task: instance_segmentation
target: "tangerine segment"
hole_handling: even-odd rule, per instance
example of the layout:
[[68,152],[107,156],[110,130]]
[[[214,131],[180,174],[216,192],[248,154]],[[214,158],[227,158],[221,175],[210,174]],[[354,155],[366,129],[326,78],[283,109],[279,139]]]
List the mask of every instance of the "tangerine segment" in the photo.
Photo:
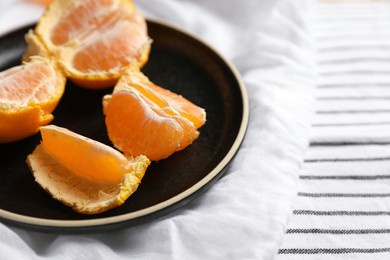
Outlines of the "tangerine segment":
[[151,160],[158,160],[166,158],[175,152],[183,149],[192,143],[200,135],[194,122],[199,126],[204,124],[206,119],[204,110],[198,107],[183,97],[155,85],[134,66],[130,66],[124,73],[116,85],[112,95],[106,95],[103,100],[103,104],[108,135],[114,146],[126,154],[133,156],[144,154]]
[[196,105],[185,98],[181,95],[179,95],[169,90],[155,84],[148,79],[137,67],[133,66],[129,66],[122,77],[121,81],[116,85],[113,92],[115,93],[125,87],[130,86],[138,90],[139,91],[150,100],[161,108],[168,108],[171,112],[171,114],[179,115],[187,119],[193,123],[196,129],[197,129],[204,125],[206,121],[206,113],[204,109]]
[[91,180],[103,182],[112,181],[118,181],[122,180],[123,176],[129,169],[128,160],[119,152],[117,150],[111,149],[106,145],[74,133],[64,128],[61,128],[50,124],[49,126],[41,127],[40,130],[42,138],[42,146],[51,156],[79,177]]
[[0,73],[0,143],[17,141],[32,135],[38,132],[40,126],[48,124],[54,117],[50,113],[54,110],[63,94],[66,80],[60,71],[53,62],[48,59],[40,57],[34,57],[31,61],[22,65],[14,67]]
[[147,35],[147,26],[144,17],[136,11],[133,3],[129,0],[87,0],[83,1],[71,0],[53,0],[40,19],[34,32],[53,56],[59,60],[67,76],[78,84],[95,89],[113,86],[120,76],[122,68],[130,64],[135,64],[141,67],[148,59],[151,42]]
[[8,143],[18,141],[33,135],[39,131],[40,126],[49,124],[54,118],[51,114],[45,114],[39,106],[32,106],[34,107],[23,108],[16,111],[7,111],[7,108],[0,108],[0,143]]
[[104,109],[108,134],[115,147],[122,151],[127,155],[136,156],[142,154],[146,155],[150,160],[158,160],[167,157],[176,151],[179,147],[184,134],[181,125],[173,118],[167,117],[158,113],[155,108],[150,107],[144,99],[137,92],[131,91],[121,91],[110,96],[106,96],[104,101],[106,105]]
[[[83,42],[75,52],[73,57],[68,66],[83,73],[87,73],[91,71],[109,71],[126,66],[130,63],[137,63],[137,59],[140,55],[140,50],[147,40],[145,34],[146,26],[142,16],[138,14],[135,14],[127,20],[117,21],[116,26],[106,30],[101,31],[98,37],[95,35],[85,39]],[[109,50],[107,51],[102,53],[102,50]]]
[[27,158],[27,162],[36,181],[54,198],[71,207],[77,212],[85,214],[95,214],[100,213],[123,204],[128,197],[136,191],[150,163],[149,159],[144,156],[127,158],[113,148],[60,127],[50,125],[41,128],[42,142]]

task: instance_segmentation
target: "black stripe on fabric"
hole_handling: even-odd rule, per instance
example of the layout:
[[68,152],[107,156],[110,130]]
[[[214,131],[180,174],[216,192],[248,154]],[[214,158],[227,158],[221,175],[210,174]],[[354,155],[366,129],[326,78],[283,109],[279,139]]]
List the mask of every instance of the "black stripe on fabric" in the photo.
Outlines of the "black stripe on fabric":
[[350,123],[330,123],[316,124],[312,124],[312,127],[341,127],[358,126],[372,126],[385,125],[389,125],[390,123],[390,121],[385,121],[387,122],[368,122]]
[[287,229],[286,233],[289,234],[324,234],[341,235],[345,235],[366,234],[386,234],[390,233],[390,229],[319,229],[313,228],[315,229]]
[[337,96],[331,96],[327,97],[318,97],[315,99],[325,101],[342,100],[390,100],[390,97],[388,96],[363,96],[365,97],[359,96],[345,96],[341,97]]
[[320,111],[322,110],[316,111],[316,114],[369,114],[386,113],[390,113],[390,109],[383,109],[381,110],[338,110]]
[[364,141],[346,142],[342,142],[334,141],[336,142],[331,141],[327,142],[320,142],[314,141],[309,143],[311,147],[320,146],[360,146],[379,145],[390,145],[390,141],[386,142],[386,141],[381,142],[375,141]]
[[325,88],[323,89],[332,88],[369,88],[378,87],[385,88],[390,87],[390,80],[389,78],[389,82],[367,83],[333,83],[319,84],[318,83],[317,88]]
[[300,179],[311,180],[371,180],[386,179],[390,179],[390,175],[335,175],[337,176],[328,175],[324,176],[324,175],[319,176],[317,175],[300,175],[299,177]]
[[295,215],[303,215],[322,216],[390,216],[390,211],[326,211],[306,210],[294,210],[293,213]]
[[386,161],[390,160],[390,157],[373,157],[371,158],[334,158],[316,159],[305,159],[304,162],[307,163],[314,163],[331,162],[357,162],[376,161]]
[[372,254],[373,253],[381,253],[390,252],[390,248],[312,248],[307,249],[305,248],[283,248],[285,249],[280,249],[278,253],[281,254],[303,254],[307,255],[322,254],[342,254],[361,253],[368,253]]
[[379,198],[390,197],[390,193],[312,193],[298,192],[298,196],[302,197],[321,198],[325,198],[323,197],[330,198]]

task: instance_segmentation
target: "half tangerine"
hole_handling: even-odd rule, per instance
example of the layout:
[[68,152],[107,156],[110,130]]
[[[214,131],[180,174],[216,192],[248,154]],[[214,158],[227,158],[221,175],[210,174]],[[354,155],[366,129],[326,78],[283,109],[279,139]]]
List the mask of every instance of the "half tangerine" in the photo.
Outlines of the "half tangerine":
[[144,17],[136,11],[134,5],[131,0],[86,0],[82,1],[72,0],[54,0],[47,6],[36,27],[34,33],[43,44],[50,54],[57,59],[65,72],[66,76],[79,85],[89,88],[98,89],[113,86],[120,76],[122,68],[130,64],[135,64],[140,67],[147,61],[150,50],[151,42],[147,34],[147,26]]
[[64,91],[66,79],[54,62],[46,58],[40,57],[33,57],[31,61],[22,65],[11,68],[0,73],[0,143],[4,143],[16,141],[30,136],[38,132],[40,126],[48,124],[53,118],[52,112],[60,101]]

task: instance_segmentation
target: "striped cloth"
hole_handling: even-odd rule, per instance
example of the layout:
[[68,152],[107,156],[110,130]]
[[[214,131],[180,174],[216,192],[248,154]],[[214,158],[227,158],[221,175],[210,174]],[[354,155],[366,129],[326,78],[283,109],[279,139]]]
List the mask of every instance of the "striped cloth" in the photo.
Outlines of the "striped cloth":
[[316,92],[316,107],[310,144],[300,176],[299,191],[293,215],[276,259],[390,259],[390,1],[362,1],[355,3],[347,3],[337,3],[319,4],[315,9],[312,24],[318,51],[318,86]]

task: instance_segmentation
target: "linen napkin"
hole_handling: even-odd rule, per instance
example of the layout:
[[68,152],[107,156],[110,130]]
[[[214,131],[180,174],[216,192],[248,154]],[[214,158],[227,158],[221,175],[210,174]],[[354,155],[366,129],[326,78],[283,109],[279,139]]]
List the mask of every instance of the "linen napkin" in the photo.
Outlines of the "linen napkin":
[[[308,25],[311,1],[277,0],[248,0],[244,1],[224,0],[207,1],[151,0],[139,0],[134,3],[146,16],[161,19],[197,35],[220,52],[237,66],[247,87],[250,101],[250,121],[245,141],[224,176],[204,194],[179,210],[146,224],[109,233],[90,235],[68,235],[40,233],[0,224],[0,253],[4,259],[14,258],[43,259],[47,258],[66,259],[271,259],[276,255],[289,219],[292,214],[292,203],[296,196],[298,173],[307,146],[312,110],[314,82],[314,57]],[[0,34],[38,18],[42,10],[29,1],[1,1],[0,16]]]
[[298,198],[294,207],[293,217],[289,225],[277,259],[390,259],[390,102],[390,1],[348,1],[348,3],[337,3],[319,4],[313,12],[312,24],[318,51],[318,86],[316,92],[316,108],[310,144],[300,176]]

